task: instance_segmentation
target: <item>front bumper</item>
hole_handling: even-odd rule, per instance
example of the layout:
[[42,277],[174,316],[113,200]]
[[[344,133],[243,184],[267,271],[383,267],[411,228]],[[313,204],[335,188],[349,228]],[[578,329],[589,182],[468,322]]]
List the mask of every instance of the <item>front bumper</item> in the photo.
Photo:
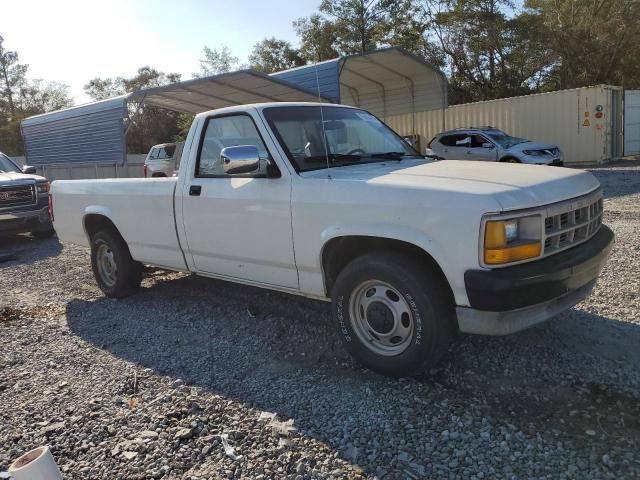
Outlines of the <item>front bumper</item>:
[[507,335],[545,321],[578,303],[589,295],[604,264],[613,246],[614,234],[606,225],[602,225],[597,234],[588,241],[568,250],[537,261],[495,270],[470,270],[465,273],[465,286],[471,307],[457,307],[459,329],[463,332],[490,335]]
[[8,212],[0,212],[0,233],[5,234],[11,234],[28,232],[46,230],[52,228],[52,224],[49,216],[48,207],[38,207],[37,209],[21,211]]

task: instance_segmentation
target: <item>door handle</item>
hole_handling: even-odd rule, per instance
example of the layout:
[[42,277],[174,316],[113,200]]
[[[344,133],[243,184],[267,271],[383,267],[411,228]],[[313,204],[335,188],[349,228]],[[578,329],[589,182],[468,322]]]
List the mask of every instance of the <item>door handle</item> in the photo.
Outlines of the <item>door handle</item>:
[[192,185],[191,187],[190,185],[189,194],[191,196],[200,196],[202,188],[200,185]]

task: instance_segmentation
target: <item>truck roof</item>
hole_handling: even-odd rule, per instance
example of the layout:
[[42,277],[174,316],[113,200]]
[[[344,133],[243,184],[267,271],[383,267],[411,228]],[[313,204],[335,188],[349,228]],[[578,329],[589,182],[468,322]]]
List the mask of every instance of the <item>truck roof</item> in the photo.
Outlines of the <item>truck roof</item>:
[[261,110],[267,108],[277,107],[316,106],[326,108],[334,108],[338,107],[343,108],[358,109],[359,107],[341,104],[317,102],[260,102],[262,103],[257,103],[229,106],[200,113],[195,117],[207,116],[214,112],[237,111],[245,111],[253,109]]

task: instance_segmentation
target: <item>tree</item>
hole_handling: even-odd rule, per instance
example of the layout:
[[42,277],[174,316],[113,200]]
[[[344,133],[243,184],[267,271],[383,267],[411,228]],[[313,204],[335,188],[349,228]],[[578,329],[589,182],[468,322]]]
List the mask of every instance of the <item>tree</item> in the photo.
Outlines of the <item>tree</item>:
[[22,119],[26,117],[60,109],[71,106],[73,102],[69,96],[68,86],[55,82],[48,82],[38,79],[30,81],[26,78],[28,65],[19,63],[18,52],[6,50],[3,45],[4,39],[0,35],[0,150],[11,155],[23,155],[23,146],[20,127]]
[[56,82],[47,82],[41,79],[36,79],[20,88],[19,107],[20,115],[22,118],[34,115],[58,110],[72,106],[73,102],[69,95],[69,86]]
[[251,68],[262,72],[269,73],[280,71],[306,64],[305,60],[297,49],[293,48],[290,42],[273,37],[265,39],[254,45],[253,50],[249,58]]
[[445,60],[444,54],[429,37],[432,26],[428,17],[424,12],[417,0],[381,0],[379,7],[383,19],[380,42],[382,46],[391,46],[400,47],[410,52],[423,57],[432,64],[441,68],[444,66]]
[[397,46],[424,57],[433,64],[440,66],[444,63],[444,56],[429,38],[429,22],[417,0],[323,0],[320,6],[320,14],[316,14],[300,19],[293,24],[301,42],[300,53],[306,60],[315,62],[335,58],[339,56],[361,53],[387,46]]
[[536,34],[529,35],[528,23],[534,18],[508,17],[506,12],[515,8],[512,0],[428,0],[423,2],[424,11],[446,60],[445,66],[450,78],[450,104],[520,95],[533,92],[546,65],[546,51]]
[[[6,110],[10,118],[15,118],[17,114],[16,105],[16,100],[19,95],[19,90],[26,82],[26,73],[28,68],[28,64],[20,64],[19,61],[18,53],[14,51],[8,51],[3,47],[4,38],[0,35],[0,102],[6,104]],[[4,109],[0,103],[0,109]]]
[[226,73],[237,67],[239,59],[231,54],[231,52],[225,44],[219,49],[212,49],[205,45],[204,48],[204,52],[205,58],[200,60],[201,68],[201,73],[194,73],[192,77],[203,77]]
[[123,83],[123,80],[120,76],[115,79],[109,78],[104,79],[97,77],[85,84],[83,88],[86,94],[94,100],[96,101],[114,97],[126,93]]
[[[130,111],[130,116],[133,120],[133,124],[127,135],[127,148],[130,153],[146,153],[153,145],[179,139],[181,134],[181,117],[180,113],[145,105],[141,114],[137,115]],[[84,86],[85,92],[95,100],[99,100],[142,89],[157,87],[180,81],[180,75],[175,73],[165,73],[148,66],[138,68],[136,75],[129,78],[122,77],[110,78],[94,78]]]
[[336,43],[339,50],[345,54],[354,54],[361,53],[376,49],[384,34],[383,28],[384,12],[380,0],[323,0],[318,10],[334,20],[337,33]]
[[301,18],[293,22],[293,26],[300,40],[301,45],[299,51],[302,58],[309,62],[318,62],[333,59],[340,56],[340,52],[337,50],[338,28],[334,22],[326,19],[318,14],[314,14],[306,18]]
[[538,18],[537,31],[553,54],[544,83],[544,88],[548,90],[579,87],[604,83],[634,87],[640,86],[640,3],[636,0],[581,0],[578,4],[573,0],[527,0],[524,6],[529,16]]

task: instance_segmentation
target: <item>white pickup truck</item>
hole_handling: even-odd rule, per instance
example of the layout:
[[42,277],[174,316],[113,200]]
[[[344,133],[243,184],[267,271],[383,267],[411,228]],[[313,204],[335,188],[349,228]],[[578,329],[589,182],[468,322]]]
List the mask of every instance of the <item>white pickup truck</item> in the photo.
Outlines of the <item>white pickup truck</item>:
[[386,125],[366,111],[346,106],[308,103],[272,103],[231,107],[197,115],[187,137],[178,178],[55,181],[52,186],[53,224],[61,240],[90,247],[93,270],[98,284],[108,297],[132,295],[140,287],[143,264],[217,278],[331,301],[335,324],[349,352],[365,366],[391,376],[404,375],[435,364],[447,349],[455,331],[502,336],[542,322],[588,297],[613,244],[613,232],[602,223],[602,195],[598,181],[589,173],[579,170],[511,164],[426,160]]

